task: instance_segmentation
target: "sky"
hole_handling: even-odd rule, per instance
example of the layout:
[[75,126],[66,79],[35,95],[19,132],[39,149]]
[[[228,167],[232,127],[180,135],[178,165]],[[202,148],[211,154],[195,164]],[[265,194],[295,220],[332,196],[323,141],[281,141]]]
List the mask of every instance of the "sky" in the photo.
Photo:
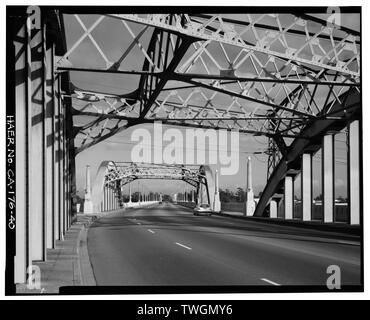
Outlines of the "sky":
[[[153,127],[150,123],[130,128],[78,154],[76,158],[77,190],[81,196],[85,187],[85,175],[86,165],[91,165],[91,178],[94,179],[98,167],[102,161],[110,160],[115,161],[132,161],[131,154],[136,142],[131,139],[132,134],[140,127],[147,129],[152,135]],[[263,137],[256,137],[249,135],[240,135],[240,152],[236,155],[239,163],[239,169],[235,175],[220,175],[220,188],[234,190],[238,187],[246,188],[246,170],[247,158],[251,155],[253,171],[253,184],[255,195],[264,189],[267,177],[267,157],[263,152],[267,147],[267,139]],[[108,75],[74,72],[70,72],[72,82],[77,86],[84,89],[95,90],[115,94],[128,93],[137,88],[139,78],[135,76]],[[114,19],[105,19],[93,32],[94,40],[102,47],[107,58],[111,61],[116,61],[122,54],[123,50],[131,44],[132,37],[127,34],[127,30]],[[97,51],[90,38],[85,38],[69,58],[74,66],[104,68],[106,67],[105,61]],[[335,174],[336,196],[346,197],[347,184],[346,171],[346,158],[345,135],[340,133],[336,137],[335,153],[336,151]],[[151,180],[142,183],[149,190],[156,190],[165,193],[171,193],[183,191],[186,183],[169,181]],[[64,15],[65,20],[68,49],[83,34],[83,30],[77,19],[70,15]],[[124,70],[140,70],[144,59],[139,47],[135,46],[120,67]],[[316,154],[313,161],[313,192],[315,197],[321,193],[321,155]],[[359,30],[359,19],[353,15],[342,15],[342,23],[346,26]],[[93,15],[89,16],[84,15],[79,17],[87,29],[99,18]],[[145,27],[129,23],[127,24],[136,35]],[[148,43],[152,29],[148,28],[141,38],[142,43]],[[206,154],[218,147],[217,143],[213,140],[206,148]],[[295,184],[295,192],[298,196],[300,192],[300,179],[298,175]],[[185,145],[181,150],[186,155],[187,149]],[[181,127],[181,132],[185,136],[185,129]],[[153,151],[154,145],[147,145]],[[220,162],[214,166],[219,168]]]

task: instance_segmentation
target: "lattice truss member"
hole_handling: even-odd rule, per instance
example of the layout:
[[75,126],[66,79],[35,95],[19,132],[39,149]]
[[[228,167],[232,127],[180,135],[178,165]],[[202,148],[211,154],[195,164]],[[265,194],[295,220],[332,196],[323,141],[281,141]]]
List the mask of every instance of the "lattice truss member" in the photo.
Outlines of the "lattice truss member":
[[193,166],[153,164],[120,162],[113,162],[108,166],[104,184],[113,186],[118,181],[121,187],[137,179],[153,179],[176,180],[182,180],[190,184],[195,187],[201,182],[202,183],[205,176],[204,171],[201,166]]
[[[64,14],[68,50],[64,57],[57,57],[56,66],[58,72],[70,71],[75,141],[77,153],[135,124],[158,121],[168,124],[206,128],[216,128],[238,130],[243,133],[266,136],[270,139],[268,153],[279,159],[294,138],[299,137],[304,127],[309,123],[326,119],[346,118],[346,109],[332,111],[332,106],[337,103],[344,105],[348,94],[360,91],[360,36],[358,32],[331,24],[310,15],[268,14],[155,14],[148,15],[114,14],[85,16]],[[274,160],[270,159],[272,168],[268,171],[273,170]]]

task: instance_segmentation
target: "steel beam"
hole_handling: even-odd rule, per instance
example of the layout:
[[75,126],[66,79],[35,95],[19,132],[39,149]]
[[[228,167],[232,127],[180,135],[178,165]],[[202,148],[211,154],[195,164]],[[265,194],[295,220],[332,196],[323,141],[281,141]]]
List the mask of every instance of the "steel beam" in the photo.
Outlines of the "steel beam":
[[[254,216],[264,216],[265,212],[265,209],[271,198],[278,190],[291,164],[303,154],[307,148],[316,143],[317,138],[323,136],[329,131],[331,127],[335,126],[337,130],[346,126],[345,121],[325,119],[327,120],[308,122],[306,126],[300,134],[306,138],[296,138],[289,147],[287,155],[281,158],[278,164],[275,168],[268,181],[257,205]],[[355,116],[361,107],[361,97],[358,91],[354,89],[338,97],[340,101],[335,102],[331,107],[331,112],[338,112],[338,115],[343,114],[345,109],[345,116],[348,120]]]

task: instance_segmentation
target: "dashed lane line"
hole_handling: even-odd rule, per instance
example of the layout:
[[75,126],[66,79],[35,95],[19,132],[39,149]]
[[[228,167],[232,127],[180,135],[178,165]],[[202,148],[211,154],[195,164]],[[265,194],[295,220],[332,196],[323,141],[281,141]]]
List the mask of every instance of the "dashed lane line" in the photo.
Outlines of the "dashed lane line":
[[193,249],[189,247],[180,243],[176,242],[175,243],[175,244],[184,248],[188,250],[192,250]]
[[261,280],[275,286],[279,286],[281,285],[277,283],[265,278],[261,278]]

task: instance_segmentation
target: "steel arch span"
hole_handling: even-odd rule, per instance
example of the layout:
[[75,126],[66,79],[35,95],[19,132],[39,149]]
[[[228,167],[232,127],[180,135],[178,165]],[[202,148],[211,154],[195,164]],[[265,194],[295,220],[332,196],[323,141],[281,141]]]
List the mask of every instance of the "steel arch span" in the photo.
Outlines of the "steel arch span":
[[[214,199],[217,187],[214,178],[217,173],[210,166],[202,165],[170,165],[160,164],[142,163],[103,161],[100,165],[95,176],[92,186],[92,200],[95,213],[101,211],[102,205],[105,194],[105,188],[111,189],[119,205],[122,209],[124,206],[122,190],[123,186],[139,179],[148,180],[158,179],[163,180],[174,180],[183,181],[192,186],[195,190],[195,203],[198,203],[199,199],[204,199],[204,203],[208,203],[213,210],[214,204]],[[202,184],[203,188],[200,187]]]

